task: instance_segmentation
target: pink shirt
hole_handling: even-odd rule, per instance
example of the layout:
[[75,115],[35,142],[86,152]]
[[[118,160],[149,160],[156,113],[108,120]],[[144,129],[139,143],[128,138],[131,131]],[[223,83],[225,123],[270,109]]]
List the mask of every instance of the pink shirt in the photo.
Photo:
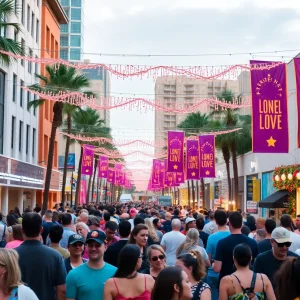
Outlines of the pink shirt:
[[10,249],[19,247],[23,242],[23,241],[18,240],[14,240],[6,244],[5,248],[10,248]]

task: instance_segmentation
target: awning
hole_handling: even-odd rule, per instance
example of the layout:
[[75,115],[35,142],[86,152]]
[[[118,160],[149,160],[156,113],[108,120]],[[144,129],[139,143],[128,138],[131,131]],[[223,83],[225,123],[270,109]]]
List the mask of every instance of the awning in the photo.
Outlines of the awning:
[[288,208],[288,191],[286,190],[280,190],[271,195],[263,200],[259,202],[259,207],[264,208]]

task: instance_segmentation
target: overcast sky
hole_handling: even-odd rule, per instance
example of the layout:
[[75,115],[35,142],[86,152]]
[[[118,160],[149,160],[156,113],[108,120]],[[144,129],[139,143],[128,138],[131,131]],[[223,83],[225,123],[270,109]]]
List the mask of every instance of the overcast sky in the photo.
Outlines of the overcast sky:
[[[208,0],[109,0],[86,0],[84,21],[85,25],[84,53],[155,54],[186,54],[255,52],[296,49],[300,49],[300,0],[294,0]],[[216,65],[246,63],[252,58],[264,60],[282,60],[281,55],[287,61],[300,51],[266,54],[253,57],[249,55],[225,56],[177,57],[113,57],[85,54],[85,58],[89,58],[93,62],[120,64],[167,65]],[[154,139],[154,113],[130,112],[126,110],[111,110],[111,125],[115,139]],[[153,80],[144,79],[122,80],[111,77],[111,91],[113,96],[119,93],[143,94],[152,94],[147,97],[153,99],[154,87]],[[131,157],[132,160],[144,160],[144,157]]]

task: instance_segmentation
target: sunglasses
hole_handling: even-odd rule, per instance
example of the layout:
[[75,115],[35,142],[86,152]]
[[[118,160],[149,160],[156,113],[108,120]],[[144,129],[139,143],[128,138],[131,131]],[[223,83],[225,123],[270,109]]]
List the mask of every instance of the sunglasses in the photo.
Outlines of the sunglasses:
[[150,259],[153,261],[157,261],[158,259],[162,260],[166,258],[165,257],[164,255],[160,255],[158,256],[154,256]]
[[293,244],[290,242],[279,243],[274,240],[274,242],[279,246],[277,247],[281,248],[285,246],[288,248]]

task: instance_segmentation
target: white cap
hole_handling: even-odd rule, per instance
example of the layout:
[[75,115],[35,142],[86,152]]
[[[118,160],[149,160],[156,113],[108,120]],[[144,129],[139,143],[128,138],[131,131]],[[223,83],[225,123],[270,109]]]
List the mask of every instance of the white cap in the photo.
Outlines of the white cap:
[[191,217],[187,217],[185,221],[185,224],[188,224],[189,222],[196,221],[195,218]]
[[290,236],[290,232],[286,229],[282,227],[278,227],[274,229],[271,235],[272,239],[273,239],[278,243],[292,242],[292,240]]

